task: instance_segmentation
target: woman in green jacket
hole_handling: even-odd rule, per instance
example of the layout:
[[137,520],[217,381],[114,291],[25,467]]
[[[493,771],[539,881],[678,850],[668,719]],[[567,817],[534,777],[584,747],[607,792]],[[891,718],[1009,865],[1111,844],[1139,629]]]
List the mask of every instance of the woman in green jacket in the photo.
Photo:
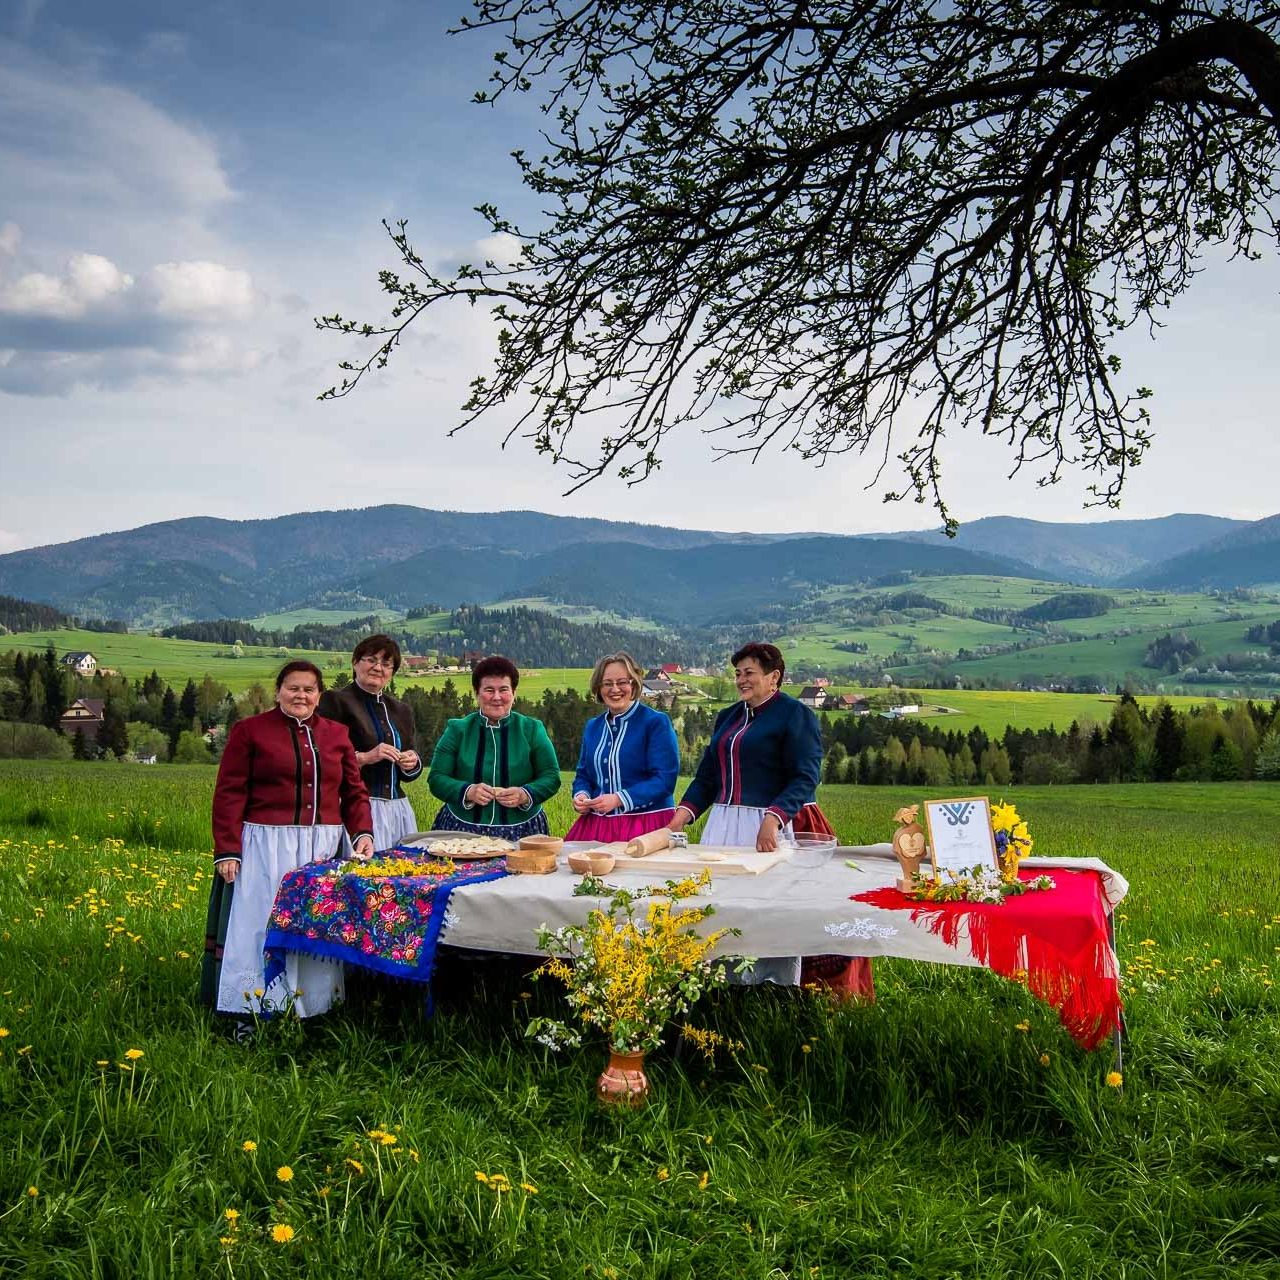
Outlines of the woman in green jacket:
[[506,657],[490,656],[477,663],[471,674],[479,710],[467,716],[449,721],[434,750],[428,777],[429,791],[443,803],[433,822],[433,829],[462,831],[516,840],[524,835],[548,833],[548,823],[541,805],[559,790],[561,781],[556,753],[542,722],[511,710],[520,672]]

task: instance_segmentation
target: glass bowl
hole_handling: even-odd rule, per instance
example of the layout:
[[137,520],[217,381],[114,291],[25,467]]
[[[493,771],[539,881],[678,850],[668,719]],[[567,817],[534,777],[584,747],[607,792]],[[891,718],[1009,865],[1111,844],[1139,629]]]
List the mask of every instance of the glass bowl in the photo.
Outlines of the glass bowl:
[[785,842],[779,841],[779,848],[789,848],[791,862],[798,867],[819,867],[825,864],[835,852],[838,842],[837,837],[808,832],[798,832],[792,834]]

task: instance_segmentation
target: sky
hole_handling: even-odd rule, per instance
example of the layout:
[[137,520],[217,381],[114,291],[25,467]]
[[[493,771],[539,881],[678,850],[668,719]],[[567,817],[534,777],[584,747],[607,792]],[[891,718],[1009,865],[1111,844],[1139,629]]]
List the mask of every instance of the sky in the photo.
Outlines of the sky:
[[[451,438],[470,379],[488,368],[492,337],[485,315],[465,308],[424,316],[388,369],[344,401],[317,402],[353,349],[312,322],[320,314],[381,318],[377,271],[396,262],[380,221],[407,218],[420,252],[443,272],[484,255],[487,230],[473,206],[491,200],[504,210],[527,208],[510,151],[535,148],[541,119],[529,100],[473,106],[495,46],[488,35],[448,36],[467,0],[271,0],[209,0],[190,6],[149,0],[0,0],[0,553],[195,514],[241,519],[393,502],[470,512],[524,509],[707,529],[855,533],[935,527],[929,507],[880,501],[873,459],[845,455],[820,469],[788,455],[718,461],[696,428],[673,435],[661,473],[638,487],[607,478],[567,497],[568,477],[518,442],[501,448],[502,423],[484,421]],[[947,501],[961,521],[997,514],[1075,521],[1201,512],[1254,520],[1278,512],[1276,429],[1280,270],[1273,262],[1212,265],[1152,338],[1133,334],[1124,349],[1128,379],[1154,388],[1155,445],[1129,481],[1120,511],[1086,510],[1085,477],[1042,489],[1031,472],[1007,478],[1011,458],[1001,446],[964,433],[946,441]]]

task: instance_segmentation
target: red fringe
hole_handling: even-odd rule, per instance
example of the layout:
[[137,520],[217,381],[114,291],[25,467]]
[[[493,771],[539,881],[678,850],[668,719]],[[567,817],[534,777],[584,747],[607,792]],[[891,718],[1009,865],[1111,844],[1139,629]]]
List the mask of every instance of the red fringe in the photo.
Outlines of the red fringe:
[[[913,923],[920,922],[952,948],[959,949],[966,937],[972,958],[1002,976],[1026,984],[1031,993],[1057,1011],[1063,1027],[1085,1049],[1092,1050],[1105,1043],[1119,1026],[1122,1009],[1116,960],[1110,944],[1101,880],[1097,872],[1051,869],[1056,889],[1013,897],[1000,904],[922,902],[907,897],[895,888],[883,888],[854,896],[856,900],[890,910],[910,910]],[[1041,871],[1020,871],[1020,878],[1033,879]]]

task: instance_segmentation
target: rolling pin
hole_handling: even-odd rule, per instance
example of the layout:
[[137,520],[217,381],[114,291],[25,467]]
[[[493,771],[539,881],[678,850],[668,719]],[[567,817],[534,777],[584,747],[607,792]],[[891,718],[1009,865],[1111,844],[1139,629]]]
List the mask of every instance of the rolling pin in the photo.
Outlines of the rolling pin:
[[641,858],[670,847],[672,833],[667,828],[661,828],[626,842],[626,855],[633,858]]

